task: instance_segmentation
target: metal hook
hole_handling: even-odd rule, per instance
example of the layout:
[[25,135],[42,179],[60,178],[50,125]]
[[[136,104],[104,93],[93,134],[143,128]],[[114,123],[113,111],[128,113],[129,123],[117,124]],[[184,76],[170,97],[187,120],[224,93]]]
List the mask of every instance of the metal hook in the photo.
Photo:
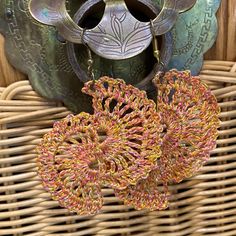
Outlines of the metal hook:
[[161,61],[160,56],[160,52],[157,38],[155,34],[155,32],[154,25],[152,20],[150,20],[150,26],[153,37],[152,43],[153,47],[153,54],[156,59],[158,63],[159,65],[160,63],[163,67],[165,66],[163,62]]
[[92,78],[93,82],[95,79],[95,77],[93,69],[94,62],[92,57],[92,53],[88,45],[84,40],[84,36],[86,29],[87,28],[84,28],[81,35],[81,40],[82,44],[86,47],[88,55],[88,59],[87,64],[88,62],[88,68],[87,66],[88,71],[87,73],[90,78]]

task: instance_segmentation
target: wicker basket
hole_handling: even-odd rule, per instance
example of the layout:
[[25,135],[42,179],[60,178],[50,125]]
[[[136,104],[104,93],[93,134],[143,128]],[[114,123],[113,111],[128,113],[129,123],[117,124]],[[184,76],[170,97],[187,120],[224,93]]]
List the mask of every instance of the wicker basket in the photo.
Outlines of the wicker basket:
[[101,214],[91,217],[84,217],[69,213],[58,206],[57,202],[52,201],[48,193],[44,191],[36,172],[35,157],[36,159],[35,148],[43,134],[49,131],[54,121],[62,118],[69,114],[67,109],[53,102],[48,101],[40,97],[33,91],[28,81],[17,82],[6,88],[0,88],[0,203],[0,235],[46,236],[59,235],[68,236],[91,235],[121,235],[150,236],[162,235],[175,236],[192,235],[196,236],[207,235],[227,236],[236,234],[236,109],[236,63],[232,62],[212,61],[206,61],[202,72],[201,77],[212,89],[217,98],[222,111],[220,116],[221,122],[220,136],[218,140],[218,146],[212,153],[212,157],[206,165],[197,176],[171,187],[172,194],[170,207],[166,210],[159,212],[137,211],[124,205],[113,195],[113,191],[109,189],[104,189],[105,203]]

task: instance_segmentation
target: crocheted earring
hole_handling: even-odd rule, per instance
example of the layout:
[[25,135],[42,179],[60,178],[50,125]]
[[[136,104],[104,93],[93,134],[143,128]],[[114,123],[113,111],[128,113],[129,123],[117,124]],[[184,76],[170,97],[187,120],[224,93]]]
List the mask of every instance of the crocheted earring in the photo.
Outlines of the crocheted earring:
[[[220,124],[218,117],[220,110],[217,104],[217,100],[206,85],[202,83],[199,77],[192,77],[189,71],[178,72],[177,70],[171,70],[165,74],[159,73],[153,81],[158,90],[157,103],[157,111],[160,115],[163,128],[162,136],[163,140],[161,157],[157,161],[157,167],[150,173],[148,178],[139,181],[137,185],[121,190],[116,190],[115,194],[124,201],[125,204],[131,205],[138,209],[160,210],[167,208],[168,198],[168,184],[181,182],[184,179],[193,176],[208,159],[210,156],[210,151],[214,149],[216,145],[216,141],[218,134],[217,130]],[[165,187],[160,188],[160,184]]]
[[93,81],[86,83],[83,91],[93,97],[93,101],[94,115],[84,113],[74,116],[69,116],[62,121],[56,122],[51,132],[45,135],[38,149],[38,158],[39,174],[42,180],[44,186],[51,194],[53,199],[58,200],[60,205],[79,214],[84,214],[88,215],[97,213],[102,208],[102,197],[101,186],[111,187],[117,190],[125,189],[130,185],[135,186],[140,179],[147,178],[150,172],[156,168],[157,160],[161,155],[161,146],[162,142],[161,135],[162,127],[160,114],[156,112],[156,106],[153,100],[148,99],[146,93],[130,85],[126,85],[124,81],[120,80],[116,80],[108,77],[103,77],[97,81]]
[[[156,103],[148,98],[146,93],[131,85],[127,85],[123,80],[104,77],[94,81],[92,54],[84,39],[86,31],[81,29],[81,42],[88,48],[88,78],[93,79],[86,83],[82,92],[92,97],[93,114],[81,113],[75,116],[71,115],[60,121],[55,123],[52,131],[45,135],[37,150],[38,156],[39,175],[45,188],[51,193],[53,199],[57,200],[61,206],[82,215],[96,214],[103,206],[102,187],[113,188],[117,197],[123,200],[125,204],[130,205],[137,209],[161,210],[167,208],[169,194],[168,185],[179,182],[194,175],[210,156],[210,151],[215,147],[219,122],[218,116],[219,110],[216,99],[209,89],[201,82],[200,78],[191,76],[190,72],[173,70],[163,73],[158,73],[154,78],[153,82],[157,90],[157,99]],[[151,29],[153,36],[153,51],[159,65],[158,69],[165,67],[161,61],[159,51],[154,22],[151,20]],[[179,1],[167,1],[164,9],[166,13],[171,5],[176,12],[172,19],[176,19],[179,9],[191,7],[196,1],[182,5],[172,4]],[[162,18],[158,18],[161,22],[163,27]]]
[[219,107],[215,98],[208,88],[202,83],[198,77],[192,77],[189,71],[180,72],[173,70],[165,74],[159,73],[153,81],[158,90],[157,107],[153,101],[147,98],[146,93],[130,85],[126,85],[123,80],[106,77],[86,83],[83,92],[93,97],[93,104],[94,114],[81,113],[75,116],[70,116],[59,122],[55,123],[53,130],[46,135],[38,149],[39,174],[47,190],[52,194],[52,198],[59,201],[60,205],[79,214],[95,214],[102,208],[102,200],[101,187],[104,186],[113,188],[117,197],[137,209],[161,210],[168,206],[168,184],[179,182],[194,175],[210,156],[210,151],[215,147],[217,135]]

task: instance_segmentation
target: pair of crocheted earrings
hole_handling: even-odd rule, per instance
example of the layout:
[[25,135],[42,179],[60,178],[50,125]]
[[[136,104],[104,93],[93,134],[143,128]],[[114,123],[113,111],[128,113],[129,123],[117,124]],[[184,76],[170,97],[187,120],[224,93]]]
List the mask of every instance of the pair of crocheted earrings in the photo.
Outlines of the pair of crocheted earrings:
[[[219,109],[216,99],[206,85],[201,82],[200,78],[191,76],[190,71],[183,71],[171,70],[166,73],[158,72],[152,81],[157,91],[156,101],[149,99],[146,92],[127,84],[123,80],[106,77],[86,82],[82,91],[92,97],[93,114],[83,113],[76,115],[71,115],[60,121],[55,123],[52,131],[46,134],[37,149],[38,157],[39,174],[44,186],[61,205],[71,211],[83,215],[97,214],[103,205],[102,187],[113,188],[116,196],[126,204],[132,206],[136,209],[162,210],[168,206],[169,193],[168,188],[170,184],[179,182],[194,175],[210,156],[210,152],[216,145]],[[133,57],[146,49],[154,38],[154,55],[159,61],[159,54],[156,36],[165,34],[172,28],[180,13],[190,8],[195,4],[197,0],[164,0],[163,8],[151,22],[140,22],[131,15],[124,1],[103,1],[106,5],[103,18],[95,28],[87,30],[80,27],[77,23],[80,11],[76,15],[76,22],[72,20],[67,12],[64,0],[58,2],[50,0],[39,1],[31,0],[29,6],[30,11],[34,18],[43,23],[56,26],[60,34],[70,43],[84,43],[96,53],[109,59],[118,60]],[[89,77],[93,77],[91,53],[89,50]],[[162,56],[167,58],[170,50],[166,50]],[[166,36],[164,47],[168,45],[169,37]],[[96,5],[97,1],[87,2]],[[156,69],[162,68],[160,62]],[[85,4],[82,9],[89,7]],[[151,5],[151,9],[157,9]],[[87,80],[80,78],[83,82]]]
[[98,80],[87,82],[82,91],[92,97],[94,113],[90,114],[83,112],[75,116],[71,115],[60,121],[55,123],[52,131],[45,135],[38,149],[38,158],[39,174],[43,182],[44,187],[51,193],[53,199],[59,201],[60,205],[79,214],[96,214],[103,206],[102,187],[109,187],[114,189],[115,195],[127,204],[132,206],[136,209],[162,210],[168,206],[168,184],[177,183],[194,175],[210,156],[210,152],[216,145],[219,109],[216,99],[207,86],[197,77],[192,77],[189,71],[171,70],[164,74],[158,72],[153,81],[158,93],[156,102],[147,98],[146,92],[139,90],[131,85],[127,85],[123,80],[103,77]]

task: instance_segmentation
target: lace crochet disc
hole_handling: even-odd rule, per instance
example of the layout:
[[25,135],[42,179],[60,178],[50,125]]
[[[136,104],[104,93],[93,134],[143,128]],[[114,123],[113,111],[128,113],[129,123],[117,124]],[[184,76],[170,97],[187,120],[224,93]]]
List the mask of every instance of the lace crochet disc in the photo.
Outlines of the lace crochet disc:
[[130,85],[126,85],[124,81],[119,79],[114,79],[107,77],[103,77],[99,80],[86,83],[83,92],[93,97],[94,116],[101,116],[112,122],[106,126],[108,135],[115,136],[117,141],[110,147],[116,154],[110,161],[116,167],[107,170],[106,177],[106,185],[119,189],[123,189],[130,185],[135,185],[139,179],[146,178],[151,170],[155,168],[157,163],[156,160],[161,156],[161,146],[162,142],[161,135],[162,127],[160,124],[160,116],[156,111],[156,105],[152,100],[148,99],[146,93]]
[[134,186],[130,186],[126,189],[122,190],[115,190],[115,195],[123,201],[126,205],[130,205],[134,207],[136,210],[140,210],[147,209],[151,211],[159,210],[163,210],[167,208],[168,206],[168,195],[169,197],[168,187],[166,183],[159,182],[160,177],[160,173],[158,173],[158,169],[150,173],[147,179],[141,180]]
[[70,210],[79,214],[95,214],[101,209],[102,205],[101,186],[100,186],[102,171],[97,164],[102,154],[100,150],[97,150],[98,137],[95,128],[89,124],[95,121],[92,116],[86,113],[82,113],[77,116],[69,116],[61,121],[54,124],[53,130],[46,134],[37,149],[38,153],[38,172],[42,180],[44,186],[51,194],[53,199],[58,201],[60,205]]
[[[82,113],[76,116],[70,116],[59,122],[55,123],[52,131],[45,135],[40,146],[38,148],[38,154],[39,173],[45,187],[52,195],[53,199],[58,200],[60,205],[79,214],[95,214],[101,209],[102,205],[101,186],[106,186],[121,190],[136,184],[140,179],[147,178],[150,172],[156,168],[157,160],[161,154],[160,148],[161,142],[160,134],[162,129],[160,123],[160,116],[155,110],[155,103],[147,98],[145,93],[125,84],[123,80],[116,80],[106,77],[92,83],[93,86],[97,86],[95,96],[97,96],[97,101],[103,99],[103,91],[98,87],[101,86],[107,91],[105,106],[101,102],[102,112],[94,104],[95,110],[93,115]],[[117,101],[112,110],[109,101]],[[131,99],[130,105],[127,103]],[[86,86],[90,86],[89,82]]]
[[[202,83],[198,77],[192,77],[189,71],[180,72],[173,70],[168,72],[163,77],[160,73],[154,81],[158,91],[157,104],[158,111],[161,115],[163,130],[162,134],[163,138],[162,155],[157,161],[157,168],[151,172],[148,178],[142,180],[135,186],[130,186],[124,190],[116,190],[115,194],[127,204],[132,206],[137,209],[161,210],[167,207],[168,203],[168,183],[173,182],[179,182],[194,175],[210,156],[210,151],[216,146],[217,132],[219,125],[219,120],[218,116],[220,111],[216,99],[207,87]],[[160,193],[158,185],[164,184],[164,189]]]
[[180,72],[176,70],[171,70],[163,76],[159,74],[154,81],[154,83],[158,90],[158,96],[157,98],[158,110],[161,114],[162,120],[164,127],[162,153],[163,151],[161,158],[157,161],[161,171],[163,180],[170,181],[179,182],[194,175],[210,156],[210,151],[214,149],[216,145],[216,140],[218,136],[218,130],[220,123],[219,118],[220,108],[219,108],[215,97],[203,82],[202,83],[199,77],[192,77],[189,71]]

